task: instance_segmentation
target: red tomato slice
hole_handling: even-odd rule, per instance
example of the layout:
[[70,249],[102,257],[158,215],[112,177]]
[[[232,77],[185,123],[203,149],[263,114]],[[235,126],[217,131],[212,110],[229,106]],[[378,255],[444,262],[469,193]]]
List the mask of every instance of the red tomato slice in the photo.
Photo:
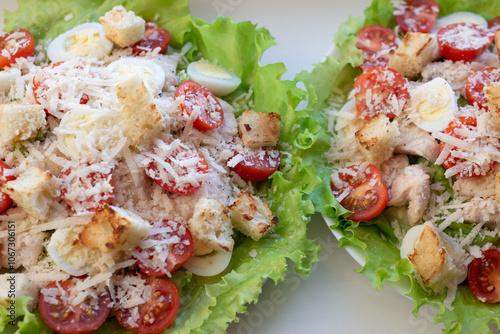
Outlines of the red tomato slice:
[[141,334],[156,334],[161,332],[167,328],[174,320],[179,308],[179,294],[175,285],[169,281],[163,279],[159,279],[148,276],[145,277],[146,285],[152,287],[151,299],[142,304],[137,306],[139,315],[137,322],[137,326],[133,326],[128,319],[131,317],[132,309],[115,308],[115,314],[118,321],[125,328]]
[[[137,248],[134,256],[141,271],[150,276],[159,277],[164,276],[180,268],[189,258],[193,250],[194,244],[193,238],[189,230],[181,223],[164,219],[153,224],[152,230],[164,229],[168,230],[151,235],[142,242],[147,242],[151,240],[155,241],[157,245],[146,249]],[[158,260],[158,256],[161,256],[161,252],[168,252],[167,259],[163,262]]]
[[444,57],[453,61],[462,61],[467,62],[475,59],[488,49],[494,38],[494,34],[488,28],[470,23],[456,23],[447,26],[439,30],[437,34],[437,39],[440,50]]
[[[7,164],[0,160],[0,184],[2,184],[11,181],[15,179],[15,176],[11,175],[4,175],[6,174],[10,174],[6,171],[10,171],[11,169]],[[0,213],[6,210],[12,204],[12,200],[9,195],[0,190]]]
[[434,0],[407,0],[406,1],[397,3],[394,13],[397,24],[404,32],[418,32],[427,33],[432,29],[439,12],[439,6]]
[[[42,96],[49,88],[45,82],[51,75],[49,71],[54,68],[58,67],[64,63],[63,61],[59,62],[53,63],[51,65],[47,66],[41,68],[39,73],[36,74],[33,78],[33,82],[32,89],[35,100],[37,103],[43,105],[42,101]],[[82,104],[87,104],[89,100],[88,94],[83,93],[80,98],[79,103]],[[45,107],[44,111],[49,115],[51,115],[49,111]],[[59,99],[61,99],[61,95],[59,92]],[[59,112],[64,112],[64,110],[59,110]]]
[[[364,72],[355,79],[354,88],[356,103],[356,108],[360,117],[366,120],[370,120],[380,114],[384,114],[391,120],[400,113],[409,95],[407,87],[406,79],[393,69],[387,68],[375,67]],[[396,100],[398,106],[395,110],[394,103]]]
[[[114,195],[113,186],[113,179],[111,173],[93,172],[89,173],[86,177],[74,178],[68,178],[72,170],[69,168],[62,172],[59,176],[61,180],[60,193],[61,198],[76,211],[85,211],[96,212],[110,202]],[[75,187],[77,187],[82,190],[78,193],[85,198],[74,201],[70,200],[66,197],[68,189]],[[94,194],[93,188],[99,189],[101,184],[104,184],[108,182],[112,188],[107,191],[101,192],[98,194]]]
[[[171,167],[179,177],[179,180],[176,180],[174,175],[157,161],[153,160],[146,169],[147,175],[155,181],[160,186],[167,191],[173,193],[183,195],[190,194],[197,190],[201,187],[202,183],[200,180],[198,185],[194,185],[181,179],[185,178],[189,175],[196,177],[196,175],[208,173],[208,165],[205,159],[198,153],[194,150],[180,148],[176,148],[170,155],[165,158],[165,163],[171,166]],[[194,162],[189,166],[182,166],[182,162],[190,160]],[[156,147],[153,150],[155,154],[158,154],[160,148]],[[178,182],[180,179],[181,183]]]
[[[340,200],[340,204],[346,209],[354,213],[347,218],[353,221],[364,221],[369,220],[377,216],[383,211],[387,204],[388,200],[388,192],[387,188],[383,182],[379,169],[370,163],[361,174],[355,177],[345,173],[339,173],[337,177],[341,180],[339,184],[331,183],[331,188],[335,197],[338,198],[341,196],[346,196]],[[359,165],[353,165],[348,168],[356,172],[359,170]]]
[[474,259],[470,265],[468,271],[468,281],[471,291],[475,297],[485,303],[495,303],[500,301],[500,251],[497,249],[490,249],[483,252],[481,258]]
[[233,171],[246,181],[262,181],[267,179],[279,168],[281,161],[281,156],[278,150],[264,150],[256,153],[249,153],[244,155],[244,159],[232,168]]
[[365,70],[375,67],[384,67],[388,65],[389,59],[389,52],[396,49],[398,46],[396,33],[385,26],[377,25],[370,25],[363,28],[358,32],[357,37],[356,48],[357,48],[363,51],[363,56],[364,62],[359,67],[360,69]]
[[15,63],[17,58],[25,57],[29,57],[34,55],[35,47],[35,42],[33,37],[31,33],[24,29],[17,29],[1,36],[0,37],[0,69],[3,69],[8,66]]
[[476,103],[478,107],[483,109],[488,110],[487,102],[485,98],[484,87],[491,83],[500,82],[500,69],[495,67],[488,67],[480,71],[475,72],[468,77],[465,88],[466,92],[466,96],[470,104],[474,104]]
[[142,53],[150,52],[157,48],[161,48],[159,52],[161,54],[165,52],[169,44],[171,38],[169,31],[163,28],[152,22],[146,22],[144,36],[141,40],[132,46],[132,53],[135,55],[139,55]]
[[[448,127],[444,131],[445,133],[457,138],[464,139],[455,133],[455,129],[465,127],[472,130],[473,128],[477,127],[477,122],[476,118],[463,116],[456,119],[449,123]],[[458,173],[459,176],[464,177],[470,178],[479,177],[488,174],[493,168],[496,162],[494,161],[487,166],[481,166],[475,163],[471,165],[471,167]],[[464,159],[452,156],[451,152],[442,164],[447,169],[451,168],[460,163],[464,161]],[[439,153],[444,149],[445,143],[441,141],[439,148]],[[452,151],[457,150],[457,148],[453,146]]]
[[[98,329],[106,320],[110,311],[110,301],[109,294],[105,292],[99,295],[97,303],[93,298],[89,296],[80,304],[76,306],[70,305],[70,302],[60,296],[54,297],[58,300],[57,304],[51,303],[53,297],[46,297],[42,291],[38,304],[39,311],[43,319],[50,328],[59,333],[66,334],[82,334],[89,333]],[[76,284],[70,280],[58,282],[59,284],[68,295]],[[46,289],[58,289],[56,282],[53,282],[47,285]]]
[[188,80],[181,83],[176,91],[175,98],[179,98],[180,96],[184,96],[184,100],[180,105],[182,111],[190,116],[195,106],[200,107],[200,113],[194,122],[193,126],[200,131],[204,131],[218,128],[224,122],[224,115],[222,107],[216,97],[209,91],[198,83]]

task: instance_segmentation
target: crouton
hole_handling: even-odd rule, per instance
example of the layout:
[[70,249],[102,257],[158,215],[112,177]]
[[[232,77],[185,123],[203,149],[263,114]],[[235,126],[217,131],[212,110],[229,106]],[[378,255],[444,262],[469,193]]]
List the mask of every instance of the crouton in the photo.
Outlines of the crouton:
[[[494,32],[494,44],[496,45],[500,45],[500,31],[498,30]],[[500,47],[497,47],[497,52],[499,59],[500,57]]]
[[500,173],[496,173],[495,176],[495,200],[500,202]]
[[397,71],[403,76],[411,79],[419,76],[423,67],[434,60],[436,60],[437,55],[435,51],[437,48],[437,41],[435,37],[433,37],[426,33],[414,32],[407,32],[398,48],[390,53],[389,62],[389,67]]
[[24,172],[17,177],[18,178],[1,185],[1,189],[10,196],[15,203],[24,209],[30,214],[39,218],[44,218],[48,215],[51,199],[59,194],[59,187],[60,181],[51,174],[33,166],[28,166]]
[[124,125],[127,136],[130,138],[134,147],[138,145],[145,137],[146,133],[154,129],[155,125],[163,118],[158,111],[152,97],[148,92],[144,84],[139,76],[130,76],[127,80],[117,85],[115,89],[122,106],[121,110],[124,118]]
[[393,155],[395,147],[398,143],[395,139],[400,133],[398,127],[398,122],[396,121],[391,122],[387,116],[380,114],[372,119],[359,130],[355,133],[355,137],[359,145],[360,150],[367,160],[377,166],[379,166]]
[[145,220],[133,213],[124,209],[107,205],[97,212],[79,235],[79,238],[82,244],[87,247],[100,250],[102,252],[111,252],[126,251],[136,247],[148,236],[151,225]]
[[35,136],[40,128],[44,127],[46,123],[46,115],[42,106],[37,104],[33,105],[23,104],[0,104],[0,139],[3,144],[11,144],[19,141],[26,140]]
[[241,190],[233,204],[228,207],[233,225],[236,228],[246,235],[257,241],[269,231],[273,227],[277,225],[278,219],[260,198],[252,196],[249,191]]
[[280,128],[281,116],[278,114],[273,112],[269,113],[258,112],[247,110],[239,117],[238,121],[240,136],[243,142],[244,146],[251,148],[257,148],[269,146],[276,146],[278,140],[280,135]]
[[32,311],[37,304],[39,295],[39,289],[36,284],[29,279],[27,274],[21,273],[7,273],[0,275],[0,306],[7,307],[11,306],[16,304],[11,304],[11,300],[12,296],[18,297],[25,296],[33,298],[28,303],[28,309]]
[[428,287],[437,292],[441,292],[456,276],[458,271],[452,259],[449,255],[451,248],[436,232],[430,224],[425,224],[420,236],[415,243],[413,252],[408,254],[408,258],[414,266],[416,271]]
[[193,236],[214,250],[219,251],[231,252],[234,246],[234,241],[232,238],[232,226],[230,217],[229,217],[227,208],[216,199],[201,198],[196,204],[193,216],[188,222],[188,226]]
[[128,11],[122,6],[115,6],[111,11],[107,12],[104,16],[99,18],[100,21],[103,25],[103,30],[106,38],[123,48],[130,46],[141,40],[143,38],[145,29],[145,20],[140,17],[136,16],[134,12]]
[[487,103],[488,110],[492,113],[493,113],[497,116],[500,117],[500,83],[491,83],[487,85],[486,85],[483,90],[485,95],[485,99]]

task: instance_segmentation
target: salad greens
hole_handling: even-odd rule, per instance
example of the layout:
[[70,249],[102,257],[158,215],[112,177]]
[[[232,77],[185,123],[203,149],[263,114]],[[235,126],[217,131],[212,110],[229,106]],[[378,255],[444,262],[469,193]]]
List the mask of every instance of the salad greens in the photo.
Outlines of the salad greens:
[[[414,315],[417,316],[421,305],[430,304],[438,308],[439,313],[434,321],[444,323],[444,333],[490,333],[489,324],[493,323],[500,324],[500,305],[480,303],[466,287],[459,286],[452,311],[443,305],[447,294],[432,295],[423,289],[413,277],[413,269],[409,261],[400,259],[398,243],[386,216],[387,212],[368,223],[361,224],[346,220],[342,216],[346,211],[335,199],[330,189],[331,166],[317,160],[317,152],[311,150],[303,159],[312,161],[323,184],[308,195],[315,205],[315,210],[333,219],[334,223],[331,227],[344,235],[339,242],[340,247],[353,246],[363,250],[366,257],[366,265],[358,271],[368,277],[372,286],[378,290],[382,289],[385,281],[394,282],[407,281],[409,289],[407,295],[414,300]],[[396,24],[393,14],[394,7],[391,0],[374,0],[369,8],[364,11],[365,17],[361,18],[350,16],[348,21],[342,24],[334,37],[335,50],[333,56],[327,57],[325,61],[316,65],[312,72],[301,72],[296,76],[296,80],[304,83],[307,89],[309,99],[307,108],[310,115],[320,122],[321,117],[326,117],[323,110],[332,105],[332,99],[345,98],[352,87],[355,77],[362,72],[356,68],[362,63],[362,52],[355,47],[357,32],[366,25],[378,24],[393,28]],[[487,21],[500,14],[500,2],[493,0],[470,1],[464,0],[436,0],[440,8],[440,17],[459,11],[469,11],[482,15]],[[320,149],[328,145],[324,152],[328,151],[330,141],[332,137],[325,125],[311,137],[312,146]],[[454,196],[449,183],[445,180],[440,166],[431,166],[434,170],[435,182],[442,182],[449,193]],[[470,225],[454,223],[450,228],[465,233],[470,230]],[[475,240],[479,245],[487,240]],[[328,124],[328,120],[323,119],[322,124]]]
[[[255,110],[281,113],[283,125],[279,146],[283,152],[282,167],[270,179],[258,185],[257,189],[272,204],[271,208],[279,219],[279,224],[270,235],[257,242],[247,238],[237,239],[229,269],[216,278],[190,277],[182,271],[176,273],[173,278],[181,294],[181,305],[175,321],[165,332],[170,333],[208,333],[225,331],[229,322],[237,320],[237,314],[246,312],[246,303],[257,302],[264,281],[270,278],[276,283],[285,279],[288,258],[295,262],[295,270],[307,277],[313,264],[318,261],[319,245],[306,237],[306,226],[314,209],[310,199],[304,199],[305,194],[312,194],[314,188],[322,183],[311,164],[312,160],[305,152],[312,147],[317,160],[329,144],[325,140],[320,147],[312,145],[314,134],[321,131],[321,126],[303,112],[294,111],[298,104],[306,95],[290,81],[279,81],[286,69],[282,63],[260,66],[259,61],[263,52],[274,44],[274,39],[265,28],[259,28],[250,22],[234,23],[228,18],[220,17],[210,24],[198,18],[192,18],[186,1],[174,0],[68,0],[55,2],[48,0],[19,0],[19,11],[5,13],[5,31],[21,28],[31,30],[38,45],[47,45],[48,41],[74,26],[89,21],[97,21],[99,17],[116,5],[122,4],[129,10],[168,29],[172,35],[171,46],[178,49],[190,42],[192,46],[185,56],[189,62],[203,57],[230,69],[242,78],[242,84],[238,90],[226,98],[229,103],[236,102],[241,95],[251,92],[249,99]],[[18,334],[42,332],[50,333],[37,312],[31,314],[25,307],[26,300],[22,299],[23,307],[17,310],[19,330],[6,323],[5,308],[0,307],[0,331],[9,330]],[[110,318],[96,333],[131,333],[120,326],[114,318]],[[250,255],[254,249],[258,252],[255,258]],[[73,18],[64,21],[70,13]]]

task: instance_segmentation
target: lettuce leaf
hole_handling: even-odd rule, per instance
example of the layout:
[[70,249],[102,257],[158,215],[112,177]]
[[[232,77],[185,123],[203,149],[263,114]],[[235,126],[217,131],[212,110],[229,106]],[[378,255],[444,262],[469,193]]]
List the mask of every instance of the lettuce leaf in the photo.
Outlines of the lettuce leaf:
[[[44,45],[51,39],[75,25],[88,21],[96,21],[98,17],[118,3],[151,21],[160,13],[158,22],[172,32],[172,46],[179,47],[189,42],[193,45],[186,55],[188,61],[204,58],[215,62],[233,71],[242,78],[242,84],[236,92],[227,97],[228,102],[234,102],[243,93],[251,92],[249,98],[255,111],[278,112],[282,118],[283,127],[279,144],[283,154],[281,169],[268,180],[256,185],[257,190],[267,198],[279,220],[278,226],[266,237],[257,242],[249,238],[238,239],[229,268],[221,276],[209,278],[188,277],[182,272],[177,273],[175,281],[181,293],[181,307],[174,322],[164,333],[201,333],[224,332],[229,322],[237,320],[237,314],[246,312],[246,304],[256,302],[265,281],[270,278],[276,283],[285,279],[288,258],[295,262],[295,270],[307,277],[314,263],[318,261],[319,245],[306,237],[306,227],[314,208],[310,199],[306,198],[321,181],[310,163],[312,159],[301,155],[311,146],[309,138],[321,130],[321,126],[304,112],[296,111],[297,106],[305,97],[305,93],[295,87],[295,82],[279,80],[287,68],[281,63],[260,66],[259,62],[263,52],[274,44],[274,39],[267,30],[249,22],[234,23],[228,18],[219,17],[212,24],[190,16],[186,1],[170,0],[115,0],[95,1],[73,0],[53,2],[48,0],[27,0],[19,3],[19,11],[5,14],[6,31],[20,27],[32,30],[38,42]],[[115,319],[111,318],[95,333],[133,333],[121,327]],[[64,17],[71,12],[74,17],[66,23]],[[326,143],[316,153],[326,149]],[[32,8],[44,8],[35,12]],[[257,254],[255,258],[251,256],[256,250]]]
[[[413,270],[409,261],[400,259],[399,250],[390,225],[383,215],[369,223],[355,223],[342,217],[346,212],[333,197],[330,190],[330,175],[333,167],[318,159],[312,159],[317,174],[324,183],[310,194],[310,198],[314,203],[316,211],[334,219],[331,228],[341,232],[345,236],[338,241],[341,247],[351,246],[361,249],[366,256],[366,265],[358,271],[366,276],[373,287],[380,291],[384,286],[384,282],[400,283],[399,287],[405,287],[406,294],[414,300],[414,315],[417,316],[421,305],[431,304],[440,310],[435,322],[442,322],[445,326],[444,333],[491,333],[488,323],[499,323],[500,311],[499,306],[481,303],[474,298],[467,287],[460,286],[451,311],[444,307],[445,294],[432,295],[425,291],[413,277]],[[393,14],[392,0],[375,0],[364,12],[364,18],[352,16],[340,26],[333,39],[335,48],[332,53],[334,59],[328,57],[322,63],[316,64],[312,72],[301,72],[294,78],[306,86],[308,95],[307,113],[323,126],[317,132],[316,138],[318,147],[323,148],[326,144],[325,153],[329,148],[328,144],[332,139],[331,134],[327,133],[326,125],[329,120],[320,118],[325,116],[323,111],[333,97],[347,93],[351,89],[355,77],[360,73],[356,68],[362,61],[361,52],[355,48],[357,32],[366,25],[379,24],[393,28],[396,24]],[[481,15],[488,20],[500,14],[500,2],[492,0],[472,2],[465,0],[436,0],[440,7],[440,17],[458,11],[470,11]],[[447,191],[453,195],[449,182],[444,176],[442,167],[431,164],[427,167],[434,169],[434,181],[442,183]],[[467,234],[472,226],[465,224],[452,224],[447,231]],[[498,239],[482,239],[476,238],[475,242],[480,245],[486,242],[494,242]],[[405,222],[400,220],[400,224],[405,225]]]

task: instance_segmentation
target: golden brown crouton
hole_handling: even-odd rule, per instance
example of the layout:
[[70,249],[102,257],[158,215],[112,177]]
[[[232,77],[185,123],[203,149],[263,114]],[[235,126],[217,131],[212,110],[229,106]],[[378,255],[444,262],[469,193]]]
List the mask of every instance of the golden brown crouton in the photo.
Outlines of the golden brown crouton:
[[87,224],[83,230],[78,236],[82,244],[87,247],[100,250],[102,252],[114,252],[122,250],[129,250],[139,245],[141,241],[148,236],[151,225],[146,221],[129,211],[117,207],[106,205],[93,216],[91,222]]
[[44,127],[46,123],[46,115],[42,106],[37,104],[33,105],[25,104],[0,104],[0,139],[3,144],[10,144],[14,142],[25,140],[35,136],[40,128]]
[[485,100],[486,100],[488,108],[489,111],[500,117],[500,83],[490,83],[484,87]]
[[10,196],[15,203],[26,210],[30,214],[40,218],[44,218],[47,216],[52,198],[59,194],[59,180],[51,174],[33,166],[28,166],[24,172],[17,177],[18,178],[1,185],[1,189]]
[[266,113],[247,110],[243,112],[238,121],[240,136],[243,142],[244,146],[251,148],[257,148],[269,146],[276,146],[278,140],[280,135],[280,128],[281,116],[276,113]]
[[214,250],[228,252],[232,251],[234,245],[234,241],[232,238],[232,225],[227,208],[216,199],[201,198],[196,205],[193,216],[189,221],[188,225],[190,230],[194,237],[207,245]]
[[244,234],[257,241],[269,231],[273,227],[278,224],[278,219],[261,199],[253,196],[249,191],[241,190],[237,196],[235,202],[228,207],[233,225]]
[[415,243],[413,252],[407,256],[414,266],[416,271],[420,276],[427,286],[438,292],[442,291],[451,280],[456,277],[457,269],[449,255],[447,249],[445,243],[430,225],[425,225],[421,234]]
[[355,134],[360,150],[367,160],[375,165],[379,166],[393,155],[394,150],[397,143],[395,139],[400,133],[398,127],[398,122],[396,121],[391,122],[385,115],[380,114],[368,122],[359,130]]
[[115,89],[122,106],[122,111],[126,133],[132,142],[132,146],[136,146],[144,137],[147,132],[152,130],[157,123],[163,118],[158,111],[152,97],[148,92],[141,79],[137,76],[130,76],[129,79],[119,84]]
[[400,45],[395,51],[391,51],[389,62],[389,67],[397,71],[402,75],[408,78],[414,78],[418,76],[425,65],[436,59],[436,51],[437,45],[436,40],[427,33],[413,32],[407,32]]
[[496,201],[500,201],[500,173],[496,173],[495,176],[495,199]]
[[119,6],[115,6],[111,11],[107,12],[104,16],[99,18],[100,21],[103,25],[103,30],[106,38],[123,48],[134,44],[143,38],[145,29],[145,20],[137,16],[132,11],[128,11],[121,5]]

